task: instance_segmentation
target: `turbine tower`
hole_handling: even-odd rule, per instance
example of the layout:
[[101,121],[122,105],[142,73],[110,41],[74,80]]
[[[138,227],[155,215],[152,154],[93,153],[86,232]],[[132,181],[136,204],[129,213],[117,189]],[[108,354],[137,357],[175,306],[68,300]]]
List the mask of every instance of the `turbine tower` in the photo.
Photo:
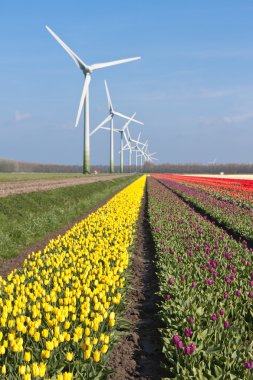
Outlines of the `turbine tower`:
[[109,114],[90,134],[91,137],[97,130],[102,129],[106,129],[102,127],[106,124],[106,123],[110,121],[110,173],[114,173],[114,127],[113,122],[114,116],[116,116],[129,120],[142,125],[145,124],[141,122],[123,114],[115,110],[113,107],[109,91],[106,80],[105,82],[104,80],[105,85],[108,103]]
[[79,106],[75,124],[75,128],[78,125],[83,107],[84,109],[84,141],[83,164],[83,174],[90,174],[90,143],[89,120],[89,87],[91,79],[91,75],[95,70],[104,68],[116,65],[133,61],[141,59],[137,57],[119,60],[108,62],[89,65],[86,64],[57,36],[47,25],[46,28],[49,32],[66,51],[71,57],[83,73],[85,78]]

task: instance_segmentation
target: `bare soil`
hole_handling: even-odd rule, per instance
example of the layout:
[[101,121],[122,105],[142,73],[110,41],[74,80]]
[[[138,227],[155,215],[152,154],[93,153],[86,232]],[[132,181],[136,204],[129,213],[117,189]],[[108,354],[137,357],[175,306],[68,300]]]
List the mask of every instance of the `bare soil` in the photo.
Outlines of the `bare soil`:
[[40,191],[46,191],[52,189],[69,186],[72,186],[91,183],[99,181],[105,181],[110,180],[124,176],[133,175],[131,174],[113,174],[115,175],[92,176],[84,176],[80,178],[73,178],[42,180],[44,179],[38,180],[34,180],[11,182],[12,181],[0,182],[0,197],[3,197],[11,195]]
[[160,366],[164,359],[162,352],[162,344],[159,329],[162,326],[158,316],[158,310],[157,306],[159,299],[156,293],[158,289],[154,260],[155,260],[155,251],[147,215],[147,196],[146,194],[143,206],[140,213],[137,231],[135,245],[132,257],[131,270],[132,270],[129,293],[127,297],[126,308],[124,317],[130,324],[130,329],[124,334],[119,343],[113,350],[108,364],[115,370],[114,374],[110,376],[110,380],[158,380],[167,375]]

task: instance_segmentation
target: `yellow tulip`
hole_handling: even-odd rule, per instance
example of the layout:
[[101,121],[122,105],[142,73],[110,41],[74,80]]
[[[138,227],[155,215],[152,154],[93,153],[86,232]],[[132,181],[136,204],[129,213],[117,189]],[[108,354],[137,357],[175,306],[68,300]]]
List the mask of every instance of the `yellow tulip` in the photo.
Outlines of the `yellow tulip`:
[[85,359],[89,359],[91,355],[91,350],[86,350],[84,353],[84,357]]
[[67,352],[65,356],[66,360],[68,361],[72,361],[73,359],[73,352]]
[[23,365],[18,367],[18,371],[19,375],[24,375],[26,372],[26,367],[27,366]]
[[6,366],[7,365],[3,365],[1,369],[1,374],[5,375],[7,371]]
[[31,353],[29,352],[25,352],[24,355],[24,361],[29,362],[30,362],[31,358]]
[[95,362],[99,362],[100,358],[100,353],[97,349],[93,354],[93,358]]
[[46,364],[42,362],[40,362],[39,365],[39,375],[40,377],[44,377],[46,372]]

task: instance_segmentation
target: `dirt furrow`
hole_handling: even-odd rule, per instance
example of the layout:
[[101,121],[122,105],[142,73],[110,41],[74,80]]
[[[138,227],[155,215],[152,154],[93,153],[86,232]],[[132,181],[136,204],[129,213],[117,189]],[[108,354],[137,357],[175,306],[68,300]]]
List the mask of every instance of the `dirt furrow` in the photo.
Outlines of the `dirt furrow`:
[[133,175],[127,173],[125,174],[106,175],[100,176],[86,176],[78,178],[60,179],[54,180],[56,179],[44,180],[38,180],[10,182],[0,182],[0,197],[4,197],[6,196],[24,193],[39,191],[46,191],[52,189],[63,187],[80,185],[81,184],[86,184],[95,182],[99,181],[103,181],[112,180],[119,177]]
[[111,355],[109,365],[115,369],[115,373],[109,378],[112,380],[132,380],[136,379],[145,380],[158,380],[167,375],[161,367],[161,364],[164,359],[162,352],[162,344],[158,328],[162,327],[158,315],[158,310],[157,305],[159,300],[156,294],[158,288],[157,279],[155,272],[155,251],[147,215],[147,193],[145,197],[139,218],[136,241],[132,259],[132,272],[129,292],[127,298],[127,306],[123,317],[129,322],[131,326],[129,330],[121,339],[120,343],[115,347]]

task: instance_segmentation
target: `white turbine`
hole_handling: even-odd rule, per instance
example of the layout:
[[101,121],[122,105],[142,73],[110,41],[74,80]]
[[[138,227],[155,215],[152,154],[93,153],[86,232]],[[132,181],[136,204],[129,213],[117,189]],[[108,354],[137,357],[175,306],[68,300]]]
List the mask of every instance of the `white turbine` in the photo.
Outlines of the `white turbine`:
[[114,134],[114,129],[113,122],[114,116],[116,116],[129,120],[142,125],[145,124],[141,122],[123,114],[115,110],[113,107],[110,95],[106,81],[104,81],[105,85],[108,103],[109,112],[109,116],[106,117],[90,134],[91,137],[97,130],[102,129],[106,129],[102,127],[106,124],[106,123],[110,121],[110,173],[114,173],[114,137],[113,132]]
[[129,129],[127,127],[126,131],[127,129],[127,134],[128,134],[127,138],[127,142],[125,146],[123,147],[123,151],[125,150],[129,150],[129,171],[131,174],[132,170],[131,168],[132,164],[132,147],[130,141],[131,141],[131,137]]
[[104,68],[133,61],[140,59],[140,57],[136,57],[132,58],[124,59],[108,62],[89,65],[86,64],[58,37],[47,25],[46,28],[49,32],[58,42],[66,51],[71,57],[83,73],[85,78],[79,106],[75,124],[76,128],[80,119],[81,113],[83,108],[85,108],[84,117],[84,144],[83,167],[83,173],[90,173],[90,143],[89,120],[89,87],[91,79],[91,75],[95,70]]
[[[129,131],[128,127],[130,123],[133,119],[136,114],[136,111],[129,120],[125,123],[121,129],[114,129],[114,132],[116,132],[120,133],[120,152],[119,150],[120,156],[120,173],[123,173],[124,171],[124,159],[123,154],[124,156],[124,150],[129,149],[131,149],[131,146],[129,142],[129,138],[127,136],[125,130],[129,135]],[[110,131],[112,129],[105,127],[101,127],[101,129],[109,130]],[[126,141],[126,145],[124,147],[123,143],[124,137]],[[125,148],[126,147],[128,148]]]
[[131,138],[128,140],[132,143],[134,143],[134,146],[132,148],[133,151],[135,151],[135,161],[136,171],[137,173],[138,165],[138,157],[139,157],[141,156],[137,153],[141,152],[141,150],[140,145],[144,145],[144,144],[140,142],[140,138],[141,134],[140,132],[139,135],[137,139],[137,140]]

